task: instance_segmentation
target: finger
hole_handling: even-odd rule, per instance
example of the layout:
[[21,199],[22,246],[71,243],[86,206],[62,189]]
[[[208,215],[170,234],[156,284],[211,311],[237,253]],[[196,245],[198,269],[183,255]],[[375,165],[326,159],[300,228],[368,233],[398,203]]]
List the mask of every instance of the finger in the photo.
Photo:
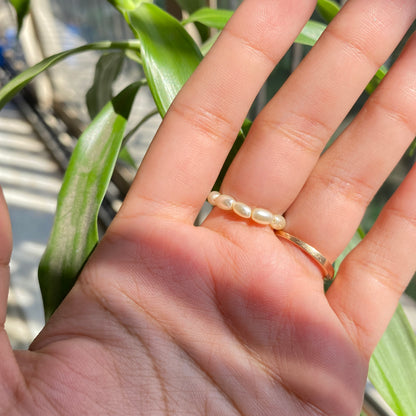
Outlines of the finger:
[[321,250],[332,260],[336,258],[350,240],[361,221],[368,204],[398,162],[416,134],[416,121],[414,117],[416,110],[416,43],[416,36],[413,36],[399,59],[381,84],[368,100],[361,112],[321,159],[299,196],[287,212],[286,216],[290,232]]
[[177,97],[160,128],[141,167],[122,211],[125,215],[135,215],[142,210],[148,212],[147,201],[154,211],[164,211],[167,215],[193,221],[214,183],[251,104],[266,78],[291,44],[312,12],[314,5],[314,0],[305,0],[294,2],[287,0],[246,0],[236,12],[214,46]]
[[259,205],[279,213],[284,212],[292,202],[304,184],[331,135],[342,121],[377,69],[386,59],[400,40],[415,17],[416,3],[412,0],[385,0],[374,2],[363,0],[350,0],[332,22],[314,47],[281,89],[260,114],[251,129],[249,135],[231,167],[223,183],[223,191],[230,194],[251,205]]
[[12,237],[11,226],[7,206],[1,188],[0,189],[0,324],[4,325],[7,307],[7,300],[9,285],[9,265],[12,247]]
[[341,265],[337,278],[327,293],[328,300],[342,322],[365,355],[369,357],[383,333],[397,305],[399,298],[407,285],[416,269],[416,258],[415,254],[416,240],[416,167],[414,166],[399,188],[382,211],[374,226],[357,248],[350,253]]

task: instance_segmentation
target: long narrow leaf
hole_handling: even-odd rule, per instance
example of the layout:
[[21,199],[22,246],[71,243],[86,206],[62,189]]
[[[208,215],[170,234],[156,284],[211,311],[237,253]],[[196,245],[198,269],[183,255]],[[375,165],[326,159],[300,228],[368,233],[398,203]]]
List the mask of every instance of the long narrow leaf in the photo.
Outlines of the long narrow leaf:
[[56,54],[47,58],[35,65],[27,69],[15,77],[0,90],[0,109],[3,108],[6,103],[34,78],[41,73],[69,56],[80,53],[93,50],[110,50],[114,49],[129,50],[134,50],[137,54],[140,50],[140,46],[138,40],[128,40],[116,42],[106,41],[92,43]]
[[123,140],[123,146],[125,146],[137,131],[150,119],[155,116],[159,114],[158,110],[154,109],[144,116],[128,133]]
[[124,147],[120,149],[118,160],[123,162],[128,166],[129,166],[134,169],[137,169],[137,165],[135,161],[126,147]]
[[201,52],[203,55],[204,56],[207,54],[216,41],[220,35],[221,32],[218,32],[210,37],[209,39],[202,44],[200,48]]
[[210,27],[222,30],[226,24],[233,14],[233,10],[215,9],[207,8],[203,8],[198,10],[193,13],[186,19],[182,21],[182,24],[185,25],[189,23],[193,23],[198,22]]
[[326,25],[317,21],[309,20],[304,27],[301,32],[296,39],[295,42],[308,46],[313,46],[322,34],[326,28]]
[[141,55],[146,76],[151,91],[160,114],[164,116],[175,97],[202,59],[202,54],[193,40],[180,23],[174,18],[153,4],[143,3],[135,10],[129,13],[130,23],[140,41],[141,47]]
[[147,121],[154,116],[159,114],[158,110],[155,109],[149,113],[142,118],[126,135],[123,140],[122,146],[123,146],[121,150],[119,155],[119,159],[134,169],[137,169],[137,165],[136,162],[129,152],[126,146],[129,141],[133,136],[140,128]]
[[329,23],[337,14],[340,10],[340,8],[339,4],[332,0],[319,0],[317,1],[317,5],[316,7],[318,11],[324,19],[325,21]]
[[[185,25],[192,22],[197,22],[217,29],[222,30],[233,13],[233,11],[217,9],[203,8],[190,15],[190,16],[181,23]],[[326,28],[325,24],[313,20],[309,20],[304,27],[301,32],[295,40],[295,42],[308,46],[313,46],[322,34]],[[331,0],[318,0],[317,8],[328,22],[332,20],[341,8]],[[377,72],[366,88],[366,93],[371,94],[387,73],[387,69],[383,65]],[[203,50],[204,55],[205,55],[214,42],[214,39],[205,43]]]
[[225,161],[217,179],[214,185],[214,190],[219,190],[226,173],[233,160],[241,147],[251,127],[252,123],[250,120],[246,119],[243,124],[237,137]]
[[[206,8],[206,0],[176,0],[176,2],[180,7],[184,11],[188,14],[191,14],[195,12],[200,9]],[[195,22],[195,26],[200,36],[202,42],[204,42],[210,38],[211,34],[210,28],[197,22]]]
[[151,2],[151,0],[107,0],[107,1],[120,11],[126,11],[133,10],[139,6],[143,1]]
[[[234,12],[227,10],[203,8],[196,11],[181,23],[185,24],[198,22],[207,26],[222,30]],[[322,34],[326,28],[325,24],[313,20],[309,20],[304,27],[301,32],[295,40],[296,43],[302,44],[308,46],[313,46]],[[328,22],[332,20],[341,8],[332,0],[318,0],[317,9],[324,17]],[[367,93],[371,94],[387,73],[387,69],[383,65],[377,72],[366,88]],[[209,39],[204,45],[202,49],[205,55],[213,44],[216,39]]]
[[337,273],[340,266],[345,257],[361,242],[365,234],[363,230],[360,227],[355,233],[351,240],[347,246],[334,262],[334,265],[335,273]]
[[[136,31],[142,46],[141,51],[143,64],[148,82],[160,114],[164,116],[174,98],[202,59],[202,55],[197,46],[178,21],[153,5],[144,4],[129,15],[133,27]],[[252,122],[246,120],[222,169],[215,186],[219,186],[224,174],[242,143]]]
[[369,369],[369,379],[384,399],[395,412],[399,416],[412,416],[416,415],[416,337],[403,310],[403,308],[399,305],[387,329],[372,356]]
[[[197,10],[181,23],[184,25],[197,22],[216,29],[222,30],[233,14],[233,11],[221,9],[201,8],[203,9]],[[302,31],[297,38],[295,42],[310,46],[314,45],[325,29],[326,25],[322,23],[311,20],[306,23],[306,24]]]
[[59,305],[74,284],[83,266],[98,242],[98,231],[97,222],[98,212],[110,181],[122,142],[127,121],[132,105],[140,83],[136,83],[129,86],[106,105],[82,135],[78,141],[68,166],[58,198],[57,210],[49,241],[39,266],[39,280],[44,304],[45,316],[47,320]]
[[379,68],[377,72],[372,79],[365,89],[368,94],[370,95],[376,88],[381,82],[384,77],[387,73],[388,72],[387,68],[383,65],[383,66]]
[[199,9],[203,8],[206,4],[206,0],[176,0],[176,1],[181,8],[189,13],[192,13]]
[[86,99],[87,109],[92,120],[99,112],[113,97],[113,84],[119,75],[121,71],[125,56],[123,53],[117,52],[113,52],[111,53],[106,53],[101,56],[96,65],[94,79],[92,86],[87,92]]
[[30,6],[30,0],[9,0],[12,5],[15,9],[16,10],[18,27],[18,32],[19,32],[22,26],[24,18],[28,14]]
[[150,0],[106,0],[115,7],[122,15],[128,24],[130,25],[130,21],[128,13],[131,11],[135,10],[140,4],[144,2],[148,2],[152,3],[154,1]]

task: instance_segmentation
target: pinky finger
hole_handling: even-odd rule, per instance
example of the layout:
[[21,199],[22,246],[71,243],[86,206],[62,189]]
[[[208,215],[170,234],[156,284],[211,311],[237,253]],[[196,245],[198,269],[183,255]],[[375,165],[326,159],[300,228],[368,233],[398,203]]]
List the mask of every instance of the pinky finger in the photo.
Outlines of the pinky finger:
[[416,164],[382,211],[373,227],[364,239],[346,258],[341,265],[337,278],[327,293],[329,303],[353,339],[364,354],[368,359],[377,344],[388,324],[394,312],[400,297],[416,270]]

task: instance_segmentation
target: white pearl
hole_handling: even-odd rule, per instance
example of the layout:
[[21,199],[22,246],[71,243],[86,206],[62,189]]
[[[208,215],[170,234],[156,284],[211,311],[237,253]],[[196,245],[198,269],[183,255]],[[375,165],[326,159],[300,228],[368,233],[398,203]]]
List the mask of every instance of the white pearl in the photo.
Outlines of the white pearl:
[[284,229],[286,225],[286,221],[284,217],[281,215],[274,215],[271,223],[271,227],[276,230],[282,230]]
[[251,216],[251,208],[247,205],[241,202],[235,202],[233,205],[233,211],[238,215],[243,218],[250,218]]
[[220,193],[216,191],[212,191],[208,196],[208,198],[207,199],[210,204],[214,206],[216,205],[216,200],[220,195]]
[[235,202],[234,198],[228,195],[222,194],[217,197],[215,201],[217,207],[224,210],[232,210],[233,206]]
[[251,217],[255,222],[260,224],[267,225],[271,224],[271,223],[273,219],[273,214],[269,211],[265,209],[261,208],[256,208],[252,210],[252,214]]

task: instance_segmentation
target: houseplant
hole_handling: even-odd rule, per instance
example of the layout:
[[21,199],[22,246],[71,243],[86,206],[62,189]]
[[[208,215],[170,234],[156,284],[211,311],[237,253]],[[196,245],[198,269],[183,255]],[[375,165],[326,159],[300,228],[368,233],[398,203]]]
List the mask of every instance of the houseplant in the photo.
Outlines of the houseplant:
[[[149,86],[159,113],[163,116],[179,90],[201,60],[203,53],[213,43],[209,40],[200,49],[185,30],[183,25],[195,22],[221,30],[232,13],[228,11],[205,9],[197,10],[181,23],[147,1],[110,1],[124,16],[137,40],[121,42],[100,42],[55,55],[23,73],[1,90],[0,97],[2,103],[6,101],[36,75],[67,56],[87,50],[98,49],[104,50],[123,49],[144,69],[146,80],[139,80],[128,87],[104,105],[80,139],[72,157],[59,198],[56,220],[48,247],[40,265],[39,277],[44,298],[46,317],[50,316],[73,284],[83,265],[98,242],[97,221],[98,210],[108,184],[123,141],[125,126],[130,114],[131,104],[138,89],[146,82]],[[412,378],[415,367],[415,339],[400,307],[374,355],[370,369],[370,375],[375,385],[398,414],[414,414],[415,408]],[[296,41],[312,45],[325,28],[324,24],[310,21]],[[319,1],[318,6],[320,11],[329,21],[336,13],[339,7],[331,1]],[[14,2],[21,22],[29,2]],[[382,68],[377,73],[373,81],[368,87],[370,94],[387,70]],[[242,141],[250,122],[243,127],[236,146]],[[78,174],[85,165],[89,165],[89,176],[82,176]],[[352,246],[359,240],[361,235],[358,231]],[[73,214],[77,221],[70,221]]]

